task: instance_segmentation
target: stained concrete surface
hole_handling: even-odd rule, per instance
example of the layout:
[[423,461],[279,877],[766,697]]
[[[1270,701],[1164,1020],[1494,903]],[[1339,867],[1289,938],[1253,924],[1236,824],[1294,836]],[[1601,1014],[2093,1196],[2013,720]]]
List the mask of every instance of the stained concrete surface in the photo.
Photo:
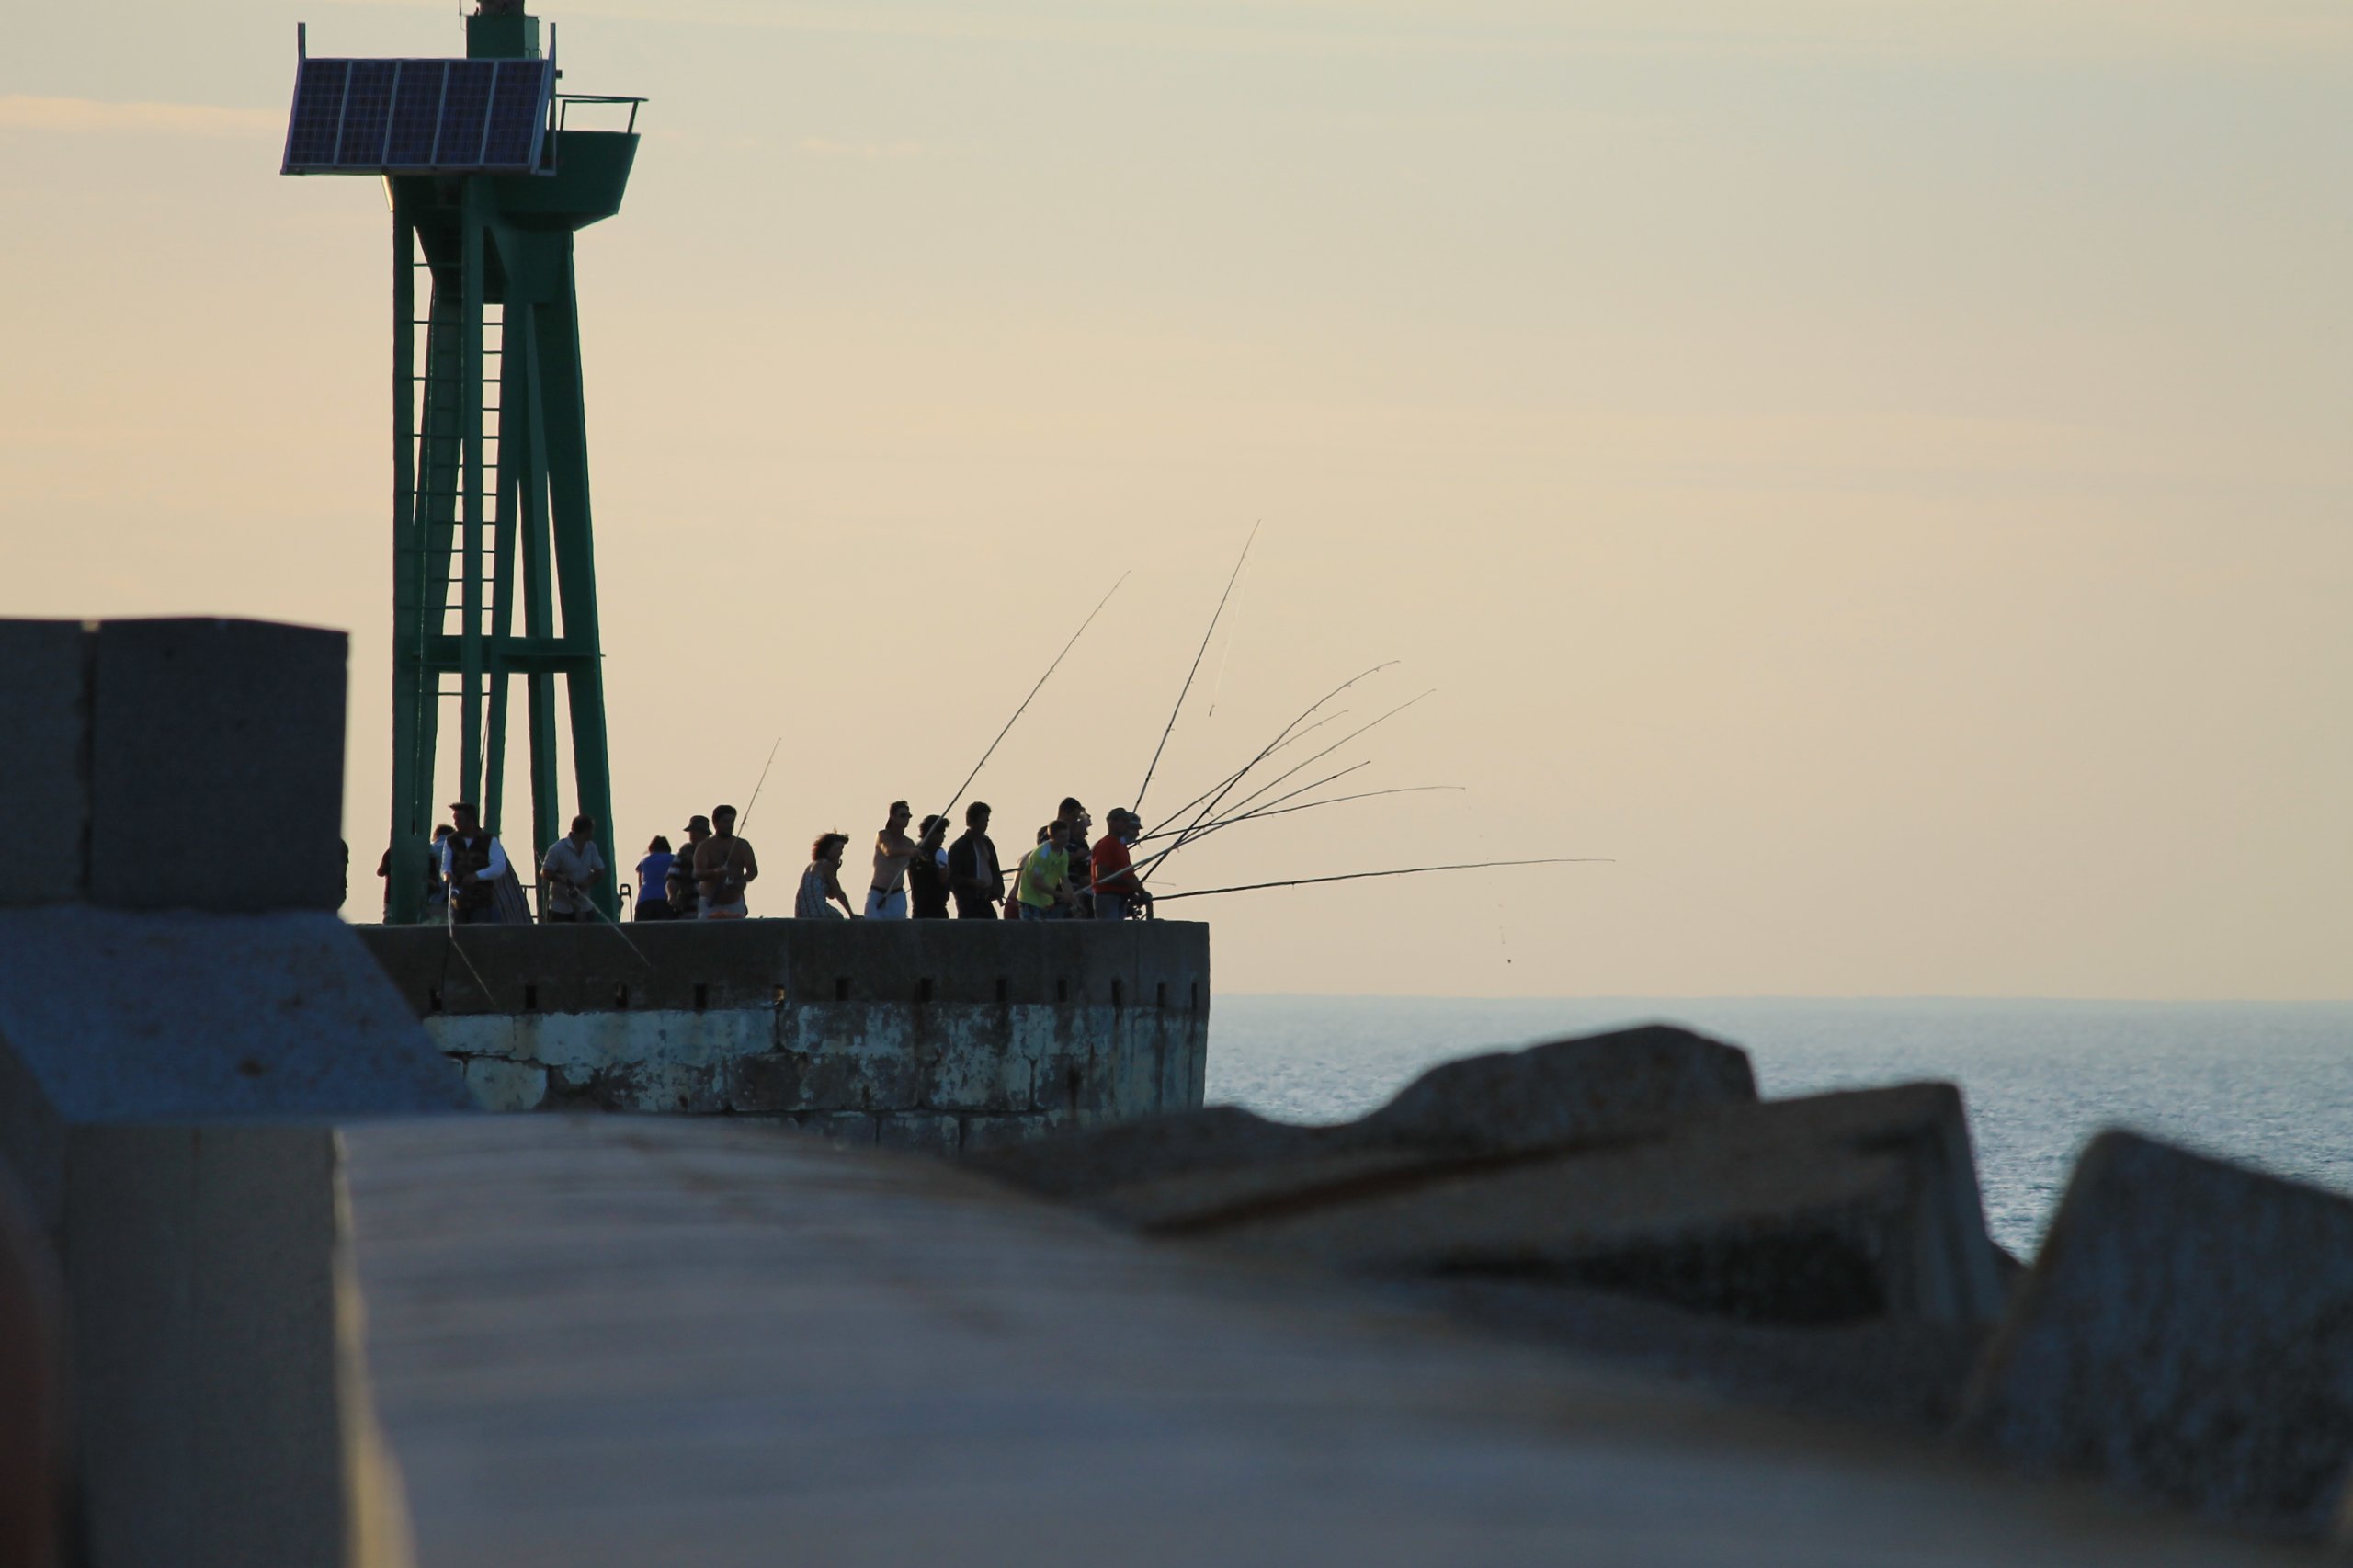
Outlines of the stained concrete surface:
[[937,1162],[832,1151],[758,1127],[678,1119],[478,1119],[370,1124],[344,1133],[355,1349],[378,1455],[358,1487],[374,1563],[442,1568],[806,1562],[1008,1564],[2234,1564],[2292,1560],[2068,1489],[2010,1483],[1938,1453],[1752,1415],[1570,1358],[1486,1342],[1283,1271],[1132,1238]]

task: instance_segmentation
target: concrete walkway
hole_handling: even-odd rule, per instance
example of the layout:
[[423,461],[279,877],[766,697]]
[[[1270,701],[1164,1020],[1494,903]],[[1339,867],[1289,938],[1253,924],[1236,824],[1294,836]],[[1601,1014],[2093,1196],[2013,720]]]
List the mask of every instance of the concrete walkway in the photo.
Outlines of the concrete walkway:
[[2211,1564],[2292,1560],[2078,1493],[2018,1485],[1930,1454],[1770,1419],[1546,1354],[1479,1340],[1306,1279],[1130,1238],[934,1162],[830,1149],[775,1130],[684,1119],[459,1118],[348,1127],[342,1134],[351,1233],[347,1302],[365,1313],[347,1392],[366,1392],[384,1458],[368,1492],[371,1562],[449,1568],[681,1564],[1131,1564],[1192,1568],[1315,1564]]

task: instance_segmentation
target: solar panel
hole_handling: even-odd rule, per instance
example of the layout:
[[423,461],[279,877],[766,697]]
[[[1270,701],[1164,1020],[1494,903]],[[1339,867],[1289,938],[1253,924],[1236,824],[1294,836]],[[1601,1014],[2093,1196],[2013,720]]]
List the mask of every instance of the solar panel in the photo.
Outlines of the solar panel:
[[336,163],[340,165],[381,164],[385,133],[390,117],[393,82],[399,69],[398,62],[384,60],[361,60],[353,62],[348,75]]
[[342,60],[306,61],[298,78],[285,160],[289,172],[298,166],[331,166],[335,159],[349,62]]
[[493,91],[483,156],[485,165],[527,164],[543,118],[536,74],[514,67],[532,62],[502,62]]
[[539,59],[483,60],[448,59],[360,60],[315,58],[304,60],[298,77],[282,170],[287,174],[412,172],[523,173],[536,169],[543,140],[552,78],[551,62]]
[[446,61],[408,61],[400,62],[400,74],[393,98],[391,125],[383,156],[386,166],[414,168],[432,163],[446,76]]

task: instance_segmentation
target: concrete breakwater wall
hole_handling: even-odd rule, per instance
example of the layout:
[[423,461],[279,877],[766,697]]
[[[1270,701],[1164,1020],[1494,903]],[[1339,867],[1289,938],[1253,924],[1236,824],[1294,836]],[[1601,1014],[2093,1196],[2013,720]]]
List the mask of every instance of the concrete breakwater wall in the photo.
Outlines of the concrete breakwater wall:
[[1051,1129],[1196,1108],[1202,1104],[1210,992],[1208,929],[1199,923],[753,922],[577,926],[358,928],[359,936],[480,1104],[494,1110],[590,1109],[783,1118],[842,1141],[956,1151],[1024,1141]]

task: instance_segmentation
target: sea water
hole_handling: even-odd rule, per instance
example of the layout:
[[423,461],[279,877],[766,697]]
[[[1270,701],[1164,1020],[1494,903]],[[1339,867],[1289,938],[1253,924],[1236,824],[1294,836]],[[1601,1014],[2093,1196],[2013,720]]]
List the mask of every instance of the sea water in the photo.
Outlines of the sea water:
[[2025,1256],[2038,1244],[2081,1145],[2102,1128],[2127,1127],[2299,1179],[2353,1192],[2353,1003],[2273,1004],[1870,999],[1495,999],[1220,995],[1212,1006],[1207,1096],[1290,1121],[1341,1121],[1372,1108],[1428,1066],[1462,1055],[1641,1022],[1676,1022],[1746,1048],[1765,1095],[1776,1096],[1929,1079],[1956,1082],[1966,1098],[1989,1226],[1997,1239]]

